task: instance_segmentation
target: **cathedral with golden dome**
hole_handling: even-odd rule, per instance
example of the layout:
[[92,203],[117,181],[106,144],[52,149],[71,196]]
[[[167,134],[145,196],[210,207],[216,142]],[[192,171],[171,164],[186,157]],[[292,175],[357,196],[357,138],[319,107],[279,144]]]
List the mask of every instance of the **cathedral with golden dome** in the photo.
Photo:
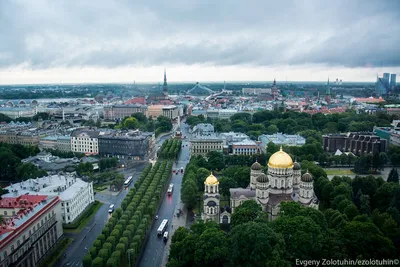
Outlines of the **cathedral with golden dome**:
[[271,221],[278,216],[280,211],[280,203],[286,201],[292,201],[299,202],[300,204],[318,209],[318,200],[314,194],[313,185],[313,177],[308,171],[301,176],[301,167],[299,163],[293,161],[289,154],[283,151],[281,146],[279,151],[275,153],[269,158],[267,175],[264,172],[264,167],[257,161],[251,165],[250,180],[250,185],[246,188],[230,188],[230,207],[220,208],[219,181],[212,173],[206,179],[204,183],[205,186],[203,200],[203,212],[202,216],[203,220],[213,220],[222,223],[230,223],[231,213],[246,200],[254,200],[262,206],[263,211],[267,212]]
[[250,183],[247,188],[230,188],[230,207],[232,212],[246,200],[254,200],[262,206],[263,211],[267,212],[271,220],[275,218],[279,215],[280,207],[280,203],[286,201],[294,201],[310,207],[318,208],[318,201],[314,193],[313,186],[313,179],[311,174],[307,172],[301,175],[301,167],[299,163],[293,161],[289,154],[283,151],[281,146],[279,151],[273,154],[268,161],[268,170],[266,175],[263,167],[260,163],[256,162],[251,166]]

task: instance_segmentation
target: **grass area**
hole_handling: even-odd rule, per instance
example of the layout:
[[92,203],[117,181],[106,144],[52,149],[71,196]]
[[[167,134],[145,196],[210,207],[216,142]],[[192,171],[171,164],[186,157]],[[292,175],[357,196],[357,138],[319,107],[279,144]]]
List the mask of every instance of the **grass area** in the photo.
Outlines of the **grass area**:
[[39,265],[39,267],[56,266],[56,263],[59,258],[62,257],[63,253],[72,242],[74,240],[71,238],[66,238],[62,240],[57,245],[50,255]]
[[93,217],[103,204],[103,203],[100,202],[96,200],[91,205],[91,206],[86,209],[74,223],[70,224],[63,224],[64,233],[65,232],[76,233],[81,231],[85,226],[91,219]]
[[109,186],[107,185],[93,185],[93,187],[94,191],[99,192],[103,191],[104,190],[108,189]]
[[351,175],[355,175],[355,173],[350,170],[346,169],[347,170],[335,169],[326,169],[328,170],[324,170],[327,174],[328,175],[336,175],[340,176]]

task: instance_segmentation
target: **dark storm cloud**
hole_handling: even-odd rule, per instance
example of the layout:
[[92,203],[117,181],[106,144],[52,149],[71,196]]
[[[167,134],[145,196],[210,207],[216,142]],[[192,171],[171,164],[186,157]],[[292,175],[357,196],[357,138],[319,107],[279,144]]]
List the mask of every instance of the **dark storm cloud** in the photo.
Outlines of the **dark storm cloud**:
[[148,1],[0,1],[0,69],[23,64],[35,69],[84,66],[114,67],[131,65],[142,66],[177,64],[202,64],[222,66],[241,65],[263,66],[283,65],[321,64],[332,66],[360,67],[365,66],[400,66],[400,10],[400,1],[278,1],[241,1],[237,0],[221,1],[192,0]]

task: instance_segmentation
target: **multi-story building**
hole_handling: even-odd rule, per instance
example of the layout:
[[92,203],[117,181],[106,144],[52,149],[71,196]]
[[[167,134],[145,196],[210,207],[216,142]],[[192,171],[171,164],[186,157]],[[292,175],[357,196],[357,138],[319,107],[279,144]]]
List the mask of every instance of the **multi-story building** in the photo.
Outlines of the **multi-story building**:
[[240,142],[238,142],[232,143],[232,154],[239,155],[246,155],[261,154],[262,150],[261,146],[262,142],[260,141],[255,141],[248,139],[247,139]]
[[[42,149],[56,149],[57,141],[57,136],[48,136],[41,138],[39,144],[39,148]],[[70,147],[70,144],[69,145]]]
[[14,197],[23,197],[26,195],[33,195],[40,194],[50,196],[58,196],[61,200],[61,206],[60,210],[62,217],[62,222],[67,224],[73,222],[94,200],[93,184],[85,182],[79,178],[68,176],[55,175],[34,179],[30,179],[23,182],[11,185],[7,187],[10,192],[3,196]]
[[390,73],[384,73],[383,76],[383,81],[384,85],[387,90],[391,88],[389,88],[390,80]]
[[351,152],[358,156],[362,154],[386,152],[387,148],[387,140],[382,139],[378,136],[374,135],[370,133],[349,133],[347,134],[332,134],[323,136],[323,147],[324,151],[329,152],[335,152],[339,150],[342,152]]
[[19,130],[14,131],[8,130],[10,131],[4,130],[0,132],[0,142],[2,142],[12,144],[30,145],[35,146],[39,145],[40,137],[40,136],[37,132],[25,131],[17,131]]
[[268,94],[272,94],[272,92],[271,88],[242,88],[242,94],[245,95],[253,95]]
[[67,136],[67,135],[65,136],[58,136],[56,144],[56,149],[62,151],[67,152],[71,151],[71,136]]
[[118,132],[100,133],[98,138],[99,150],[99,155],[106,157],[116,157],[124,159],[133,160],[142,160],[147,158],[150,154],[154,148],[155,137],[154,133],[136,131],[132,132]]
[[373,133],[383,139],[387,139],[387,145],[391,145],[400,146],[400,120],[393,120],[392,124],[392,127],[378,127],[374,126]]
[[9,266],[22,266],[31,267],[38,266],[40,261],[53,249],[61,238],[63,234],[61,214],[61,202],[58,196],[27,195],[16,197],[3,197],[0,201],[0,213],[5,218],[0,229],[0,266],[4,267]]
[[390,89],[394,89],[392,88],[396,87],[396,74],[391,74],[390,79]]
[[71,137],[69,136],[48,136],[41,138],[39,144],[39,148],[44,149],[50,149],[54,150],[55,149],[66,152],[71,151]]
[[259,135],[258,140],[262,142],[263,151],[266,152],[266,148],[268,143],[271,142],[275,144],[276,145],[297,146],[301,146],[305,144],[306,143],[306,139],[299,135],[291,135],[279,133],[275,133],[277,134],[267,135]]
[[147,112],[148,108],[146,105],[133,104],[131,105],[118,105],[108,106],[104,107],[104,118],[107,120],[123,119],[123,118],[131,116],[134,113],[141,113],[147,116]]
[[22,117],[33,117],[36,113],[36,112],[35,108],[27,107],[0,107],[0,113],[1,113],[11,118],[12,119],[14,119]]
[[211,151],[215,151],[222,152],[223,150],[223,142],[222,138],[214,135],[210,136],[197,136],[190,139],[190,151],[192,155],[205,155],[209,152]]
[[162,107],[163,109],[163,105],[150,105],[149,107],[148,105],[148,109],[147,116],[149,117],[156,118],[162,115],[163,114]]
[[162,109],[162,115],[172,120],[173,120],[179,117],[179,110],[177,106],[173,105],[169,105],[167,106],[163,106]]
[[75,131],[71,134],[71,151],[89,154],[98,154],[99,150],[98,149],[98,138],[99,132],[97,131],[90,130],[84,129],[80,129]]
[[214,134],[215,130],[213,125],[208,123],[200,123],[193,127],[192,134],[197,135],[210,135]]

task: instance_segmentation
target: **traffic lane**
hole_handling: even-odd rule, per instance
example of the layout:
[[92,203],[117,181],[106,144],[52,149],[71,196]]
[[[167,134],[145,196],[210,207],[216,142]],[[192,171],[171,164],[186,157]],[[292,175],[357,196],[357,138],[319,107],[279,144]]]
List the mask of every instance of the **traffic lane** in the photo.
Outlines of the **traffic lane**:
[[166,231],[168,231],[172,226],[171,224],[175,207],[175,204],[178,197],[177,191],[181,189],[174,186],[174,191],[171,197],[166,194],[164,196],[161,205],[158,211],[158,215],[159,219],[154,221],[150,230],[149,237],[147,241],[145,250],[140,261],[139,266],[143,266],[147,267],[154,266],[160,266],[164,249],[166,244],[164,241],[162,236],[158,236],[157,233],[158,228],[163,220],[168,218],[169,224]]
[[[70,265],[64,265],[67,266],[71,266],[72,262],[78,261],[82,261],[83,257],[96,239],[98,235],[100,235],[104,226],[107,222],[109,217],[108,209],[110,204],[114,204],[116,208],[119,208],[129,189],[125,189],[116,196],[107,196],[100,193],[95,195],[95,199],[100,201],[104,203],[97,212],[92,219],[85,227],[75,238],[72,244],[68,248],[66,252],[67,257],[63,259],[62,264],[66,264],[70,263]],[[141,172],[136,172],[134,176],[131,184],[128,188],[133,188],[135,183],[144,167],[144,166],[138,170]]]
[[[174,216],[174,212],[177,204],[180,203],[180,193],[182,182],[183,175],[179,170],[178,174],[172,172],[172,176],[170,180],[174,185],[174,190],[172,196],[164,195],[162,202],[158,211],[158,215],[159,219],[154,221],[150,230],[149,237],[139,265],[140,266],[150,267],[151,266],[161,266],[163,255],[165,248],[166,244],[163,240],[162,235],[161,237],[157,236],[157,230],[163,219],[169,219],[169,224],[166,231],[170,231],[173,226],[172,224],[172,220]],[[176,166],[185,168],[188,161],[184,160],[179,162]],[[179,154],[182,155],[183,153]]]

